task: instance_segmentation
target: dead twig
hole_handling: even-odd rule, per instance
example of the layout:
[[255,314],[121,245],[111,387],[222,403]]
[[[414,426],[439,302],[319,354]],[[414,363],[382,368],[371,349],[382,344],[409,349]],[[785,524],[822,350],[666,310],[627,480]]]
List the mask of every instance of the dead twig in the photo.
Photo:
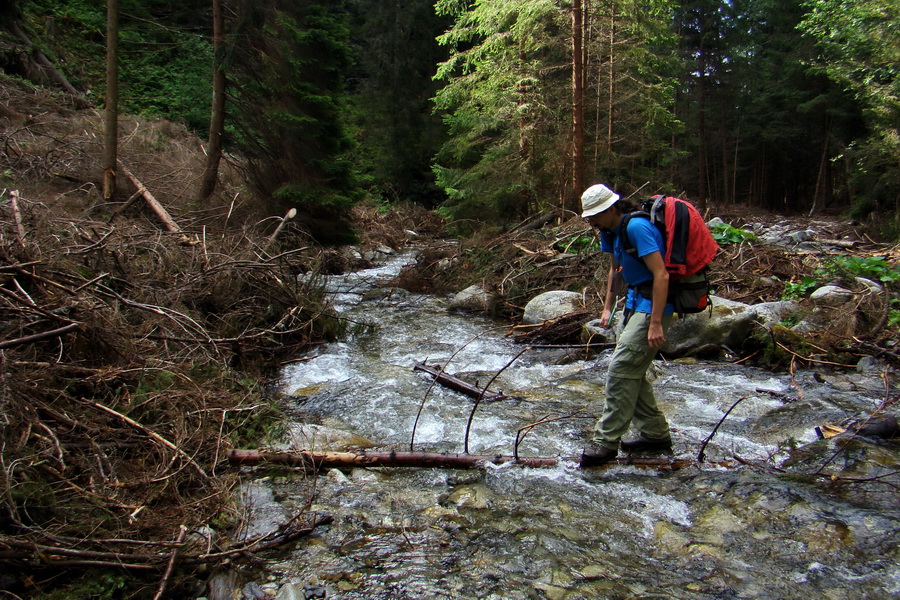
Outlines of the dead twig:
[[118,418],[129,425],[141,431],[148,436],[174,452],[183,458],[205,479],[209,479],[209,477],[203,469],[193,459],[177,446],[141,424],[111,408],[98,403],[87,400],[81,400],[85,403]]

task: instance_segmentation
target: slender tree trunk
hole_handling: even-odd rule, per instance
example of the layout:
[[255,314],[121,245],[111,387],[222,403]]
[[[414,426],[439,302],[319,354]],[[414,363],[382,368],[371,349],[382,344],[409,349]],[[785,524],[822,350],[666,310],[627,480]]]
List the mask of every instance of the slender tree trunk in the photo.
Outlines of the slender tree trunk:
[[829,144],[831,128],[831,120],[829,117],[825,130],[825,134],[822,147],[822,151],[812,205],[807,216],[812,217],[818,207],[826,205],[827,195],[826,191],[827,183]]
[[107,31],[106,98],[105,127],[103,161],[103,181],[102,192],[105,199],[110,199],[115,195],[117,162],[118,78],[118,15],[119,9],[117,0],[107,0]]
[[[572,77],[572,94],[573,110],[572,114],[573,132],[573,180],[572,196],[578,196],[584,189],[584,173],[585,169],[584,148],[584,108],[583,21],[584,14],[582,0],[574,0],[573,7],[572,31],[573,37],[572,56],[573,60]],[[572,204],[577,212],[576,203],[573,198]]]
[[201,180],[200,197],[205,199],[212,195],[216,187],[222,148],[222,140],[224,132],[226,79],[223,62],[223,53],[224,19],[222,7],[222,0],[212,0],[214,60],[212,84],[212,103],[207,158],[204,172]]
[[701,214],[705,212],[706,208],[707,188],[707,147],[708,143],[706,131],[706,108],[705,104],[706,100],[705,95],[706,77],[705,72],[706,68],[705,59],[701,57],[701,70],[698,89],[698,178],[698,196],[696,200],[696,205]]
[[609,156],[612,157],[613,153],[614,96],[615,86],[615,48],[616,24],[614,8],[611,5],[609,39],[609,63],[608,86],[608,103],[607,126],[607,151]]

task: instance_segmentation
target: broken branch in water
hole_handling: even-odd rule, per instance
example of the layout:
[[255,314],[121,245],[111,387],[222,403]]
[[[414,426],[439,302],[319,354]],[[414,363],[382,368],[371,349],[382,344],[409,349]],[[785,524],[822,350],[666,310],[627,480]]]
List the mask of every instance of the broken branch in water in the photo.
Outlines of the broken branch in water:
[[422,371],[432,376],[436,382],[452,390],[460,392],[473,398],[482,398],[486,400],[493,401],[502,400],[508,398],[504,394],[493,392],[480,388],[452,375],[447,374],[441,366],[432,366],[428,365],[424,362],[420,362],[413,367],[414,371]]

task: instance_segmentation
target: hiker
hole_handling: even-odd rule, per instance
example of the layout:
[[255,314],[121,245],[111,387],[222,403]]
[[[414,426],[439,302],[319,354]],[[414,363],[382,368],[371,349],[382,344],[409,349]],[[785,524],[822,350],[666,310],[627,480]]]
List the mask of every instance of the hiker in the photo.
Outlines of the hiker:
[[[627,219],[627,235],[636,251],[632,254],[623,250],[621,225],[623,216],[637,209],[603,184],[590,186],[582,195],[582,217],[600,232],[602,250],[613,255],[600,326],[610,327],[616,301],[616,278],[620,275],[628,286],[624,312],[625,326],[617,338],[617,343],[608,368],[604,409],[596,424],[591,442],[584,449],[581,456],[581,467],[601,465],[616,458],[621,439],[633,423],[639,434],[636,440],[621,442],[622,449],[627,452],[654,451],[672,451],[672,442],[666,418],[657,406],[652,387],[645,376],[658,350],[666,341],[665,333],[673,319],[674,307],[666,302],[669,289],[669,277],[663,257],[665,251],[662,233],[646,218]],[[650,298],[638,292],[635,286],[652,282]]]

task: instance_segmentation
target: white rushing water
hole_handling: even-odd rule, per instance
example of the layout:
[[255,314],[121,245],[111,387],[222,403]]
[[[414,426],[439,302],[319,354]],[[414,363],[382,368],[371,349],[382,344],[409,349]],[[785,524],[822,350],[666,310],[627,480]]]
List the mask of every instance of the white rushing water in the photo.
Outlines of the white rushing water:
[[[889,598],[900,591],[897,506],[868,507],[808,479],[788,479],[754,468],[690,467],[674,472],[647,471],[625,466],[582,472],[573,461],[565,461],[553,469],[532,469],[504,464],[473,471],[426,469],[372,469],[260,478],[255,529],[275,522],[310,500],[314,510],[333,515],[336,520],[268,567],[293,585],[323,585],[332,599],[515,598]],[[376,325],[375,329],[320,348],[308,359],[284,368],[281,386],[299,420],[285,446],[339,450],[364,444],[379,449],[408,450],[417,413],[422,409],[415,435],[415,449],[461,452],[474,400],[439,386],[413,368],[420,360],[445,365],[447,372],[483,386],[502,370],[489,389],[507,394],[508,400],[481,403],[474,417],[469,443],[471,453],[512,453],[518,429],[545,419],[518,447],[522,456],[577,456],[601,407],[607,354],[566,358],[557,350],[520,351],[500,322],[446,311],[446,300],[394,290],[370,291],[391,277],[411,255],[400,255],[376,269],[331,280],[328,287],[342,316]],[[856,406],[861,411],[880,400],[877,384],[854,374],[776,374],[731,364],[659,362],[655,386],[660,404],[670,419],[678,455],[693,457],[729,409],[737,403],[706,450],[710,459],[780,460],[816,439],[814,427]]]

